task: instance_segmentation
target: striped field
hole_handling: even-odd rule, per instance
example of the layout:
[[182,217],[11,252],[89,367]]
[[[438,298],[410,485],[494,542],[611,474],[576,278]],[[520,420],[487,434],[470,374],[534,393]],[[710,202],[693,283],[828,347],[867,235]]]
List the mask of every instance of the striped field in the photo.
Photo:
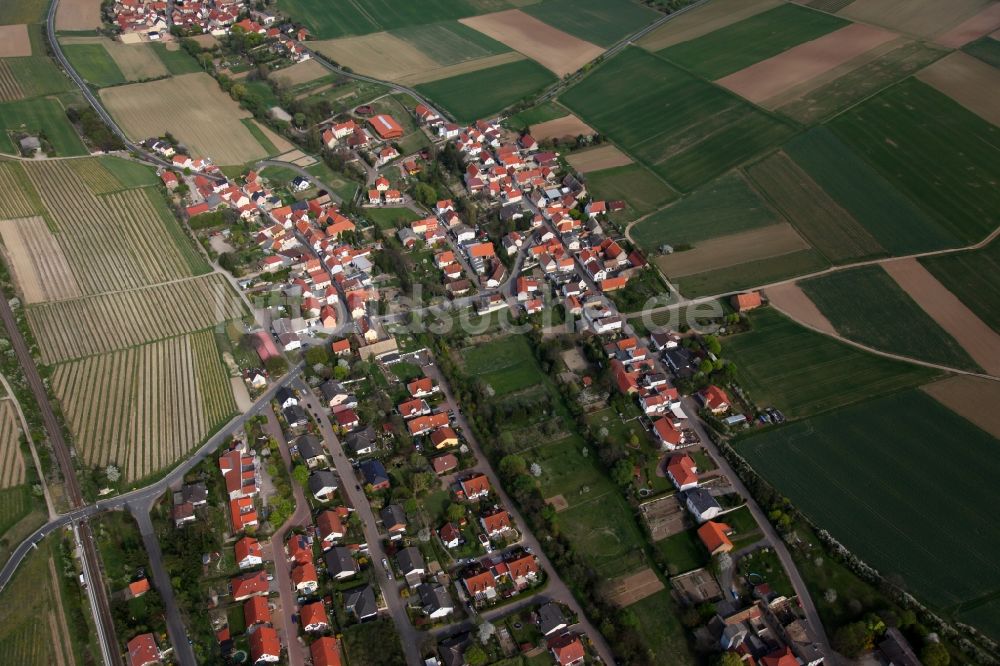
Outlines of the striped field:
[[23,98],[23,92],[19,84],[6,59],[0,59],[0,102],[17,100]]
[[0,218],[8,219],[31,216],[42,212],[37,195],[26,178],[24,170],[20,164],[15,162],[0,162]]
[[14,404],[10,399],[0,400],[0,489],[8,488],[22,484],[25,479],[25,464],[20,449],[21,432]]
[[87,466],[104,465],[113,462],[122,468],[127,481],[140,479],[168,466],[183,456],[235,413],[236,409],[229,382],[210,331],[202,331],[138,347],[57,365],[52,378],[53,388],[62,405],[79,454]]

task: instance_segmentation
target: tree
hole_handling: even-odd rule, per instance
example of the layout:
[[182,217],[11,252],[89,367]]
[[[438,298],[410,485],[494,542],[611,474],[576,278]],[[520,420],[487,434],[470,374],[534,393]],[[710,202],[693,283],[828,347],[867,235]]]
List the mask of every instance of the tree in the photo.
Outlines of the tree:
[[631,484],[633,475],[633,466],[628,459],[622,459],[617,462],[612,469],[611,476],[615,483],[622,487],[627,487]]
[[840,653],[852,659],[856,658],[872,647],[872,637],[866,622],[854,622],[837,629],[833,637],[833,646]]
[[736,653],[729,651],[727,651],[715,657],[712,662],[712,666],[743,666],[744,663]]
[[446,518],[451,522],[460,522],[465,516],[465,508],[461,504],[455,503],[451,503],[446,510]]
[[921,650],[920,655],[920,659],[924,666],[948,666],[950,663],[950,655],[945,647],[940,642],[927,642]]
[[517,476],[524,475],[527,471],[527,464],[525,460],[521,455],[514,454],[503,456],[499,463],[499,469],[501,474],[505,477],[512,478]]
[[310,347],[305,354],[305,360],[309,366],[320,365],[325,365],[329,359],[329,347],[325,344],[322,344]]
[[489,658],[485,650],[480,645],[472,645],[464,652],[464,659],[469,666],[483,666],[487,663]]
[[304,488],[307,486],[310,473],[308,467],[304,465],[298,464],[293,467],[292,476],[297,483]]

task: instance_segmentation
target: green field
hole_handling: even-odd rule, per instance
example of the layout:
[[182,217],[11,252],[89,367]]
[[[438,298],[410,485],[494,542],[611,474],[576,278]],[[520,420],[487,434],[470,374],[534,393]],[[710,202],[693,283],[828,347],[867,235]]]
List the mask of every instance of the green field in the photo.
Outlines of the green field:
[[657,12],[630,0],[545,0],[541,3],[525,6],[522,11],[542,21],[574,36],[606,48],[611,46],[626,36],[663,16]]
[[452,65],[468,60],[509,52],[510,48],[478,31],[456,21],[451,21],[435,24],[419,25],[393,30],[392,34],[408,42],[442,66]]
[[179,75],[203,71],[198,62],[187,51],[182,48],[175,50],[168,50],[165,44],[155,42],[150,45],[158,57],[163,63],[171,75]]
[[419,219],[422,217],[409,208],[367,208],[363,210],[363,216],[371,221],[380,229],[394,229]]
[[[59,101],[53,98],[45,97],[4,103],[0,104],[0,128],[10,131],[25,131],[31,133],[42,132],[59,156],[84,155],[88,152],[73,127],[69,122]],[[17,149],[6,132],[1,132],[0,137],[0,152],[16,153]]]
[[960,621],[977,627],[995,640],[1000,640],[1000,594],[994,593],[993,597],[976,604],[963,608],[956,615]]
[[847,20],[788,3],[719,29],[698,38],[663,49],[659,53],[673,62],[699,75],[711,80],[720,78],[783,52],[795,46],[849,25]]
[[656,542],[656,546],[666,560],[671,572],[684,573],[708,564],[709,555],[701,542],[694,529],[689,529]]
[[514,5],[503,0],[422,0],[418,2],[394,2],[390,0],[278,0],[276,7],[305,25],[315,39],[328,39],[440,22],[507,9]]
[[570,115],[567,109],[553,102],[547,102],[530,108],[512,115],[507,118],[505,122],[506,125],[518,131],[528,128],[532,125],[564,117]]
[[653,212],[675,199],[677,194],[657,176],[641,164],[634,163],[628,165],[587,173],[585,179],[589,192],[596,198],[610,200],[625,200],[629,207],[626,212],[633,216],[639,216]]
[[859,401],[894,392],[928,382],[938,375],[937,371],[873,355],[849,346],[824,335],[805,329],[772,308],[765,308],[750,314],[753,330],[723,339],[724,355],[735,363],[740,383],[759,406],[775,406],[791,418],[807,417]]
[[30,513],[33,507],[30,488],[26,484],[0,489],[0,535],[4,534],[14,525]]
[[920,391],[912,390],[870,401],[747,438],[736,447],[765,478],[815,522],[888,577],[901,576],[909,588],[940,609],[1000,590],[1000,569],[995,564],[995,554],[1000,545],[1000,531],[984,528],[982,510],[993,505],[1000,460],[995,454],[998,442]]
[[268,156],[273,156],[280,152],[278,148],[273,143],[252,118],[243,118],[241,121],[255,139],[267,153]]
[[980,241],[1000,224],[1000,130],[928,85],[911,78],[904,81],[834,119],[830,125],[840,137],[866,159],[904,194],[935,216],[936,221],[962,243]]
[[528,96],[538,92],[556,80],[553,74],[534,61],[525,59],[482,70],[417,85],[417,90],[445,108],[461,123],[487,117]]
[[538,366],[525,336],[519,335],[512,335],[464,350],[462,355],[466,371],[491,386],[497,396],[506,394],[536,385],[545,379]]
[[803,281],[800,286],[842,336],[876,349],[958,368],[979,371],[978,367],[961,346],[947,333],[879,266],[864,266]]
[[858,221],[890,254],[901,255],[940,249],[954,244],[956,238],[908,199],[857,154],[825,128],[817,128],[795,138],[785,146],[785,151],[823,190]]
[[686,297],[694,297],[729,293],[817,272],[829,267],[829,262],[816,250],[808,249],[748,262],[736,265],[677,278],[674,283]]
[[913,41],[902,45],[886,54],[847,73],[779,107],[778,111],[805,125],[810,125],[825,119],[887,86],[912,74],[946,54],[945,50],[920,42]]
[[639,48],[631,47],[598,67],[578,84],[564,93],[559,99],[590,125],[609,137],[666,179],[676,189],[686,192],[755,156],[762,151],[787,139],[795,131],[790,125],[758,110],[732,95]]
[[322,184],[330,187],[336,195],[347,201],[352,199],[359,186],[357,182],[335,172],[323,162],[318,163],[306,168],[307,172],[321,181]]
[[110,156],[100,158],[101,165],[111,173],[125,189],[158,185],[161,181],[153,169],[145,165],[118,157]]
[[1000,284],[996,278],[1000,273],[1000,240],[995,240],[982,249],[920,259],[921,263],[934,274],[941,283],[995,331],[1000,332]]
[[962,47],[963,51],[995,67],[1000,68],[1000,41],[996,40],[989,36],[985,36]]
[[74,88],[72,82],[56,66],[46,55],[4,59],[20,86],[23,93],[26,98],[69,91]]
[[31,23],[41,23],[44,21],[45,13],[48,3],[44,0],[18,0],[15,2],[6,2],[0,3],[0,25]]
[[125,83],[126,79],[108,52],[102,44],[68,44],[62,46],[64,53],[78,73],[89,83],[97,87],[105,87]]
[[669,244],[675,247],[692,244],[710,238],[749,230],[783,221],[778,214],[763,201],[739,173],[730,173],[700,188],[684,199],[644,219],[630,230],[630,236],[633,241],[648,252],[655,252],[662,244]]
[[629,606],[624,612],[634,615],[637,622],[636,629],[643,637],[651,652],[649,664],[668,664],[675,666],[699,663],[688,644],[685,630],[678,620],[676,611],[667,591],[661,591]]

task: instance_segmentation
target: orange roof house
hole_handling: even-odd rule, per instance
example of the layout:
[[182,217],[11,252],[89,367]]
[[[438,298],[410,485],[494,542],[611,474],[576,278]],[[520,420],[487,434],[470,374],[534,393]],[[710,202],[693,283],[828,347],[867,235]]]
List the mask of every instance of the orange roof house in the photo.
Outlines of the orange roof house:
[[435,391],[435,387],[432,379],[428,377],[415,380],[407,384],[407,389],[412,397],[423,397]]
[[263,626],[250,635],[250,643],[251,659],[253,663],[264,661],[276,661],[280,658],[281,650],[280,644],[276,630],[270,627]]
[[321,630],[330,624],[327,615],[326,610],[322,601],[316,601],[301,606],[300,611],[300,624],[306,631],[316,631]]
[[547,645],[557,663],[561,666],[574,666],[583,662],[585,657],[584,646],[578,637],[568,633],[564,633],[548,640]]
[[686,454],[672,456],[668,462],[667,467],[667,474],[678,490],[683,490],[698,485],[697,467],[693,459]]
[[511,523],[509,515],[506,510],[499,510],[489,514],[483,515],[480,520],[485,532],[490,536],[494,536],[502,533],[511,528]]
[[341,666],[340,655],[336,640],[332,637],[328,636],[323,636],[310,645],[310,652],[312,659],[313,666]]
[[656,435],[666,449],[673,449],[680,445],[682,440],[682,434],[679,429],[675,426],[672,420],[665,418],[660,418],[653,423],[653,428]]
[[248,628],[258,624],[269,624],[272,620],[271,614],[266,597],[256,596],[244,601],[243,608],[245,624]]
[[430,440],[435,449],[441,449],[457,445],[459,441],[457,433],[449,426],[442,426],[431,433]]
[[266,572],[259,571],[232,578],[230,584],[232,595],[235,601],[242,601],[252,596],[259,595],[267,595],[269,591],[269,583]]
[[150,590],[150,585],[148,579],[144,578],[139,579],[139,580],[131,582],[128,587],[130,598],[136,598],[141,596]]
[[146,666],[160,663],[160,655],[154,637],[152,633],[141,634],[129,640],[127,645],[129,666]]
[[761,306],[762,304],[761,294],[757,291],[746,293],[733,295],[731,299],[732,305],[738,312],[745,312]]
[[507,561],[508,571],[512,580],[516,582],[526,579],[532,579],[536,577],[540,569],[534,556],[530,554],[525,554],[523,556]]
[[707,521],[697,529],[697,534],[708,551],[713,555],[723,552],[728,552],[733,549],[733,545],[727,535],[733,531],[728,525],[711,521]]
[[402,128],[396,120],[387,114],[379,114],[372,117],[369,122],[372,127],[382,140],[392,140],[401,138],[404,133]]
[[476,474],[460,482],[460,486],[466,498],[472,500],[487,495],[490,491],[490,484],[488,478],[482,474]]
[[787,645],[782,648],[768,654],[761,658],[761,662],[762,666],[798,666],[798,661]]
[[434,458],[431,460],[432,466],[436,474],[442,474],[453,470],[457,468],[459,463],[457,456],[453,454],[445,454]]
[[483,243],[479,243],[469,246],[469,252],[471,257],[486,258],[496,256],[492,242],[485,242]]
[[496,582],[493,574],[487,571],[482,573],[472,575],[463,579],[463,583],[467,591],[471,596],[476,597],[485,594],[487,591],[496,587]]
[[724,390],[714,385],[710,385],[700,393],[700,397],[705,408],[716,414],[723,413],[729,410],[731,405],[729,397]]

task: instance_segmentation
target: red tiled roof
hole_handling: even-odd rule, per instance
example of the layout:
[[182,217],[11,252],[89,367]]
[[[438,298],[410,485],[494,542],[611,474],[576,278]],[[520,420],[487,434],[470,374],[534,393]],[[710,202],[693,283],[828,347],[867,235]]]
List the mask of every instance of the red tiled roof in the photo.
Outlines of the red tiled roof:
[[328,624],[329,622],[325,607],[321,601],[316,601],[302,606],[300,610],[300,626],[305,627],[314,624]]
[[245,624],[248,627],[258,624],[266,624],[271,622],[272,618],[266,597],[260,596],[255,596],[244,602],[243,609]]
[[152,633],[147,633],[136,636],[128,641],[127,645],[129,662],[130,666],[142,666],[146,664],[159,662],[159,653]]
[[279,656],[281,651],[280,643],[276,632],[272,627],[261,627],[250,635],[250,644],[251,658],[253,662],[259,661],[263,656],[268,655]]
[[341,661],[338,646],[336,641],[333,637],[323,636],[310,645],[310,652],[312,659],[313,666],[341,666]]
[[708,551],[713,554],[721,550],[727,551],[732,549],[733,545],[727,535],[732,529],[726,524],[708,521],[697,529],[697,534]]

